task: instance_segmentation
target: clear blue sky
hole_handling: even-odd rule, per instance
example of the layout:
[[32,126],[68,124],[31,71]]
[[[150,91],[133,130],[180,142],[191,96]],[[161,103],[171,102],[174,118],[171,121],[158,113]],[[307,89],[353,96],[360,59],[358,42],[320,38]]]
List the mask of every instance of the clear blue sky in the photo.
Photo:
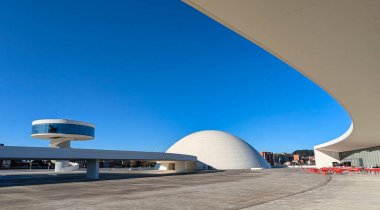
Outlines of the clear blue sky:
[[240,137],[261,151],[288,152],[298,149],[311,149],[315,145],[337,137],[349,127],[351,121],[345,110],[324,91],[283,62],[223,26],[178,0],[78,1],[26,1],[0,1],[0,141],[6,145],[47,146],[49,142],[30,138],[32,120],[47,118],[67,118],[94,123],[97,127],[95,141],[72,143],[73,147],[154,151],[164,151],[177,140],[195,131],[210,129],[224,130]]

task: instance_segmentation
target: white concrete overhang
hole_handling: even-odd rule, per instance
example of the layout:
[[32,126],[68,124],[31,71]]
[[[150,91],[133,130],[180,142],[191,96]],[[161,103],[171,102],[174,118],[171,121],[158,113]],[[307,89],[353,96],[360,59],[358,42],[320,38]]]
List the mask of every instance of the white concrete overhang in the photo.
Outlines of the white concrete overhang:
[[335,98],[347,111],[353,122],[346,132],[339,137],[329,142],[315,146],[316,149],[337,152],[365,148],[380,145],[380,0],[286,0],[282,1],[274,0],[183,0],[188,4],[266,50],[292,67],[316,83]]
[[80,121],[64,119],[42,119],[40,120],[34,120],[32,123],[32,125],[43,124],[53,123],[62,124],[67,124],[82,125],[91,127],[95,128],[95,125],[90,123]]
[[110,150],[84,149],[62,148],[34,147],[5,146],[0,146],[0,160],[14,160],[18,159],[25,160],[87,160],[91,159],[106,160],[135,160],[158,161],[196,161],[197,159],[195,156],[171,153],[151,152],[130,151]]

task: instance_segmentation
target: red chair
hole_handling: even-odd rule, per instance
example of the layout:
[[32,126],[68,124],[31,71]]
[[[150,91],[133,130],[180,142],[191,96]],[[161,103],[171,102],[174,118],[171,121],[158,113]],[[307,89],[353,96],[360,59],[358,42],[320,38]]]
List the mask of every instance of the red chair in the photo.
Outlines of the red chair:
[[344,169],[340,168],[334,168],[333,170],[333,174],[342,174],[344,171]]

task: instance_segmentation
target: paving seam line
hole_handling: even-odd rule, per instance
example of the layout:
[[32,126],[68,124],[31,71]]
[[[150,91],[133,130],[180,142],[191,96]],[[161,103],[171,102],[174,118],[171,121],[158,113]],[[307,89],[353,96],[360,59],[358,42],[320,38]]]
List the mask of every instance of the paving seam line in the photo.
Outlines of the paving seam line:
[[314,187],[308,188],[299,192],[292,194],[288,196],[280,197],[280,198],[268,201],[261,202],[253,205],[247,206],[241,208],[237,208],[241,210],[243,209],[247,209],[247,208],[256,206],[268,203],[274,201],[280,200],[294,196],[305,193],[306,192],[308,192],[319,188],[325,186],[331,181],[332,178],[329,174],[328,177],[327,181],[326,181],[322,184],[318,186]]

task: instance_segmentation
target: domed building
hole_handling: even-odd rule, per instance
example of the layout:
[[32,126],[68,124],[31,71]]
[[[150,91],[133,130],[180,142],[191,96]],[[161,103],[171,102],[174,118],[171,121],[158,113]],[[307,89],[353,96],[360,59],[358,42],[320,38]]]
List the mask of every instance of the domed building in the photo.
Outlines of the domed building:
[[[168,153],[173,153],[191,155],[196,156],[198,160],[196,164],[196,169],[240,169],[263,168],[271,168],[268,163],[253,147],[243,140],[226,132],[213,130],[206,130],[193,133],[179,140],[166,151]],[[161,168],[167,168],[164,163]]]

